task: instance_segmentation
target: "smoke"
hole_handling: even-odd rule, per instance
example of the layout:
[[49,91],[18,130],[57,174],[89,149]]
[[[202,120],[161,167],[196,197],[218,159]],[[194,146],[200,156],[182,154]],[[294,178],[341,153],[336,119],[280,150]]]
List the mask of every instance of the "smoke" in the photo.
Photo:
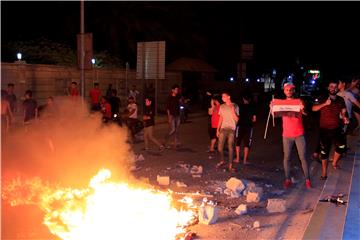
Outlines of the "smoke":
[[90,114],[88,110],[88,106],[79,99],[75,100],[68,97],[60,97],[54,99],[54,106],[41,111],[40,120],[31,124],[27,133],[24,126],[16,127],[2,144],[2,171],[3,177],[9,178],[17,176],[35,177],[39,177],[45,181],[59,183],[62,185],[75,187],[87,185],[90,179],[102,168],[107,168],[111,170],[112,174],[112,179],[121,180],[128,180],[132,178],[129,170],[134,163],[133,153],[129,144],[126,142],[128,133],[126,128],[122,128],[115,124],[105,125],[101,122],[101,113]]

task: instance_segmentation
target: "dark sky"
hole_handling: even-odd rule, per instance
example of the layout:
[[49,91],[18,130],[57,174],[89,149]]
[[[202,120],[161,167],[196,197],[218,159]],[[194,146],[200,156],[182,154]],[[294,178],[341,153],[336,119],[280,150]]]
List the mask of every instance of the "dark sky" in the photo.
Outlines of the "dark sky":
[[[120,1],[98,2],[85,2],[85,31],[94,33],[94,51],[105,50],[131,62],[134,67],[136,58],[136,42],[141,41],[150,41],[165,40],[167,45],[166,60],[170,62],[179,57],[201,57],[220,70],[226,72],[234,71],[239,60],[241,43],[255,43],[255,64],[259,69],[277,66],[292,66],[298,57],[302,63],[317,66],[329,72],[360,70],[360,42],[358,36],[360,32],[359,4],[355,2],[236,2],[232,1],[222,2],[207,1],[193,2],[128,2]],[[34,39],[42,36],[55,41],[66,43],[74,47],[76,46],[76,35],[80,30],[80,2],[7,2],[1,1],[1,20],[2,46],[9,41]]]

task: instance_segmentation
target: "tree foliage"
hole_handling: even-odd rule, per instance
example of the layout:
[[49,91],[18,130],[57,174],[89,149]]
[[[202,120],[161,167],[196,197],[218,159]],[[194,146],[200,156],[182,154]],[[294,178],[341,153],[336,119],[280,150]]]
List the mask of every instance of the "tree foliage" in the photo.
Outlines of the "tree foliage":
[[[76,51],[69,46],[65,44],[56,42],[43,38],[36,39],[27,41],[20,41],[10,42],[5,45],[3,49],[5,53],[3,56],[2,61],[14,61],[17,53],[19,52],[22,53],[23,58],[27,63],[32,64],[47,64],[67,66],[77,66],[77,55]],[[97,68],[105,68],[124,67],[124,62],[118,57],[111,54],[107,51],[102,51],[100,52],[94,52],[94,57],[96,60],[96,64],[95,64]]]
[[51,64],[68,66],[72,66],[76,65],[76,52],[68,46],[64,44],[55,42],[44,38],[34,39],[35,40],[10,42],[5,46],[6,51],[9,55],[11,53],[15,57],[18,52],[22,53],[24,59],[27,63],[36,64]]

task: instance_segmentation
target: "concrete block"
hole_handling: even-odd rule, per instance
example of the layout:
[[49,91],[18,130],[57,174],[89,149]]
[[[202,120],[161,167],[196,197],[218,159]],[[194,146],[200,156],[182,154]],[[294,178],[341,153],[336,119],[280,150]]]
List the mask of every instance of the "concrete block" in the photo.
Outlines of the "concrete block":
[[256,203],[260,202],[260,201],[262,197],[263,192],[263,188],[261,187],[255,187],[250,189],[247,191],[246,198],[247,196],[246,200],[248,203],[251,202],[256,202]]
[[259,221],[255,221],[253,224],[253,228],[258,229],[256,228],[260,228],[260,226],[261,226]]
[[247,213],[247,205],[243,204],[240,204],[236,210],[235,209],[235,213],[239,215],[243,215]]
[[267,207],[266,207],[268,212],[270,213],[274,213],[278,212],[281,213],[286,211],[286,201],[282,199],[268,199]]
[[170,185],[170,177],[168,176],[163,176],[157,175],[157,181],[159,185],[163,185],[166,186]]
[[250,203],[251,202],[256,202],[256,203],[260,202],[261,198],[260,194],[257,192],[248,192],[246,196],[246,202]]
[[242,192],[245,188],[245,187],[244,183],[240,180],[234,177],[230,178],[226,183],[226,187],[234,192],[235,192],[239,194],[243,193]]

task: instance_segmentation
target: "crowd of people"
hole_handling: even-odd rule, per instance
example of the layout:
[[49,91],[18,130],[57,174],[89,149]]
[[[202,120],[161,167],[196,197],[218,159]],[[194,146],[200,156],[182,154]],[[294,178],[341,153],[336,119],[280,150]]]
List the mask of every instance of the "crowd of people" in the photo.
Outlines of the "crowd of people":
[[[167,148],[178,148],[180,144],[179,135],[181,120],[181,103],[182,99],[180,86],[176,84],[171,87],[170,93],[166,101],[166,114],[169,126],[169,130],[162,141],[154,137],[155,111],[154,100],[149,96],[142,96],[135,86],[128,92],[126,109],[121,111],[121,102],[116,90],[109,84],[106,95],[102,95],[98,82],[89,90],[89,113],[101,112],[103,124],[109,124],[114,123],[125,124],[129,130],[129,143],[135,142],[135,135],[142,129],[144,134],[144,150],[149,150],[151,143],[155,144],[159,151],[163,151]],[[231,94],[226,90],[218,94],[208,94],[210,98],[208,110],[209,120],[209,159],[216,158],[218,152],[219,160],[215,167],[222,169],[226,169],[231,172],[239,171],[234,165],[242,163],[245,165],[249,164],[249,157],[252,141],[253,125],[257,120],[256,107],[250,92],[242,93],[237,102],[233,102]],[[333,143],[334,151],[332,167],[335,171],[340,168],[339,161],[348,148],[346,138],[347,134],[358,135],[360,127],[359,77],[354,77],[351,81],[341,80],[329,82],[326,96],[319,97],[312,106],[311,111],[319,113],[319,141],[312,157],[322,163],[322,171],[320,179],[327,180],[327,171],[330,152]],[[277,112],[277,116],[282,117],[282,135],[284,178],[284,187],[289,188],[293,184],[290,174],[290,164],[292,148],[295,144],[300,159],[306,187],[312,188],[309,173],[307,155],[308,147],[305,138],[303,119],[308,113],[303,102],[296,94],[294,85],[290,82],[283,86],[284,97],[282,104],[294,105],[296,110]],[[46,104],[39,106],[31,90],[26,90],[22,104],[23,116],[23,123],[25,130],[35,121],[39,118],[54,118],[57,112],[53,96],[48,96]],[[2,140],[9,131],[14,113],[18,112],[17,98],[14,92],[14,83],[9,83],[6,90],[1,90],[1,112]],[[80,96],[76,81],[72,82],[68,90],[68,96],[72,99],[76,99]],[[139,119],[138,100],[143,98],[144,109],[141,120]],[[278,102],[273,99],[269,104],[270,112],[275,116],[274,111]],[[226,159],[225,148],[226,142],[228,154]],[[241,151],[243,156],[241,160]]]
[[[332,167],[335,171],[340,168],[339,162],[341,158],[346,152],[348,148],[347,141],[347,135],[359,135],[359,77],[355,77],[350,81],[345,80],[329,81],[327,88],[327,94],[316,99],[312,106],[311,111],[320,113],[319,124],[319,140],[316,149],[312,155],[314,159],[319,161],[322,165],[321,180],[326,180],[329,156],[332,145],[334,145],[334,151],[332,161]],[[229,92],[224,91],[219,95],[212,95],[211,102],[208,112],[210,116],[209,127],[210,144],[209,145],[209,159],[214,158],[216,141],[218,143],[217,152],[218,150],[220,160],[215,167],[221,168],[225,168],[229,171],[236,172],[238,168],[234,168],[234,163],[240,163],[240,149],[243,144],[243,165],[249,164],[248,158],[252,140],[253,125],[256,121],[256,114],[253,99],[248,92],[244,93],[239,103],[234,103],[231,99]],[[287,110],[279,111],[277,115],[282,118],[283,161],[284,175],[284,189],[291,187],[293,183],[290,174],[290,164],[292,148],[295,144],[301,164],[305,180],[305,187],[312,188],[309,172],[307,156],[306,151],[310,148],[306,145],[303,116],[310,114],[305,110],[305,103],[295,94],[295,85],[290,82],[283,85],[283,91],[285,98],[280,102],[285,106],[294,104],[294,108],[288,108]],[[270,111],[275,117],[274,110],[274,106],[279,103],[273,99],[270,103]],[[224,146],[227,141],[228,159],[226,160],[224,154]],[[236,157],[234,159],[234,145]]]

